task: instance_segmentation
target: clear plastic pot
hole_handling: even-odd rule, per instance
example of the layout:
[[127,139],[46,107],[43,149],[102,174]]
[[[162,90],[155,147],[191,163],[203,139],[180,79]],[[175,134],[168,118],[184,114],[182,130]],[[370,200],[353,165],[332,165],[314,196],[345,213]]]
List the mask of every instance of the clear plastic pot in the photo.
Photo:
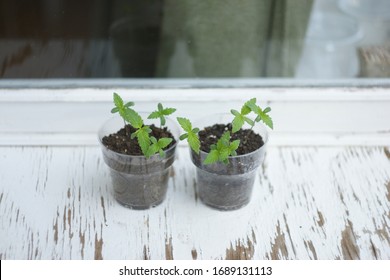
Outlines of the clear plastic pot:
[[[191,157],[192,161],[196,167],[197,184],[199,197],[204,204],[216,209],[225,211],[238,209],[243,207],[249,203],[251,198],[254,183],[258,168],[262,163],[264,159],[266,149],[266,145],[268,141],[268,133],[266,127],[259,122],[253,129],[256,133],[260,134],[265,144],[255,151],[244,155],[229,157],[229,164],[224,164],[219,162],[207,165],[202,164],[209,153],[201,151],[199,155],[191,150]],[[226,124],[232,121],[232,115],[226,114],[216,114],[199,120],[194,124],[201,129],[216,124]],[[248,125],[243,128],[250,128]]]
[[[147,158],[144,156],[135,156],[118,153],[108,149],[102,144],[102,138],[107,135],[115,133],[120,129],[124,127],[123,119],[119,117],[115,117],[108,120],[99,130],[98,135],[102,150],[105,163],[109,166],[111,175],[115,198],[121,204],[126,207],[133,209],[147,209],[161,204],[165,198],[167,190],[170,170],[175,158],[176,144],[165,151],[166,155],[163,159],[157,154]],[[179,133],[179,128],[173,121],[167,118],[166,126],[173,135],[177,144]],[[159,127],[159,121],[147,120],[147,125],[154,124]],[[147,114],[140,114],[146,121]]]

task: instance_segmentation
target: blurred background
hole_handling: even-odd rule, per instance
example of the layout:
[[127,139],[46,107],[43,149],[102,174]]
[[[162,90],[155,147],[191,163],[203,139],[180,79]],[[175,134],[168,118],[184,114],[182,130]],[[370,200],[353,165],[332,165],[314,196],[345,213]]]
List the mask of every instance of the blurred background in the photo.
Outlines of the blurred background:
[[0,0],[0,79],[27,78],[219,78],[267,77],[309,79],[390,78],[390,0],[210,0],[82,0]]

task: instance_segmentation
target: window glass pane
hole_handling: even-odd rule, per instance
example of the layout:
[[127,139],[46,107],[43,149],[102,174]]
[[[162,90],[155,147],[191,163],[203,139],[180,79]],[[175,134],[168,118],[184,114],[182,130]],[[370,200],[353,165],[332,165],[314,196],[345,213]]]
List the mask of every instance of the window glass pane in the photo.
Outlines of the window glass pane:
[[390,0],[221,0],[66,0],[0,0],[0,78],[100,78],[117,77],[140,78],[254,78],[270,77],[308,79],[332,79],[365,77],[390,78]]

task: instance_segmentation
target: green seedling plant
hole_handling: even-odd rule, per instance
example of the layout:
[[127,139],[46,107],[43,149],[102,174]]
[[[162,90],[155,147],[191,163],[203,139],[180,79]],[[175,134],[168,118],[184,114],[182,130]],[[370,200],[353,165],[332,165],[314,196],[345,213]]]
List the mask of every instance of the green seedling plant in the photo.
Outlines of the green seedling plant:
[[[231,131],[226,131],[218,140],[216,144],[210,146],[210,150],[203,163],[206,164],[212,164],[217,162],[221,162],[225,164],[229,164],[229,157],[238,155],[236,151],[240,144],[240,140],[231,141],[231,136],[241,130],[245,123],[250,124],[250,132],[256,124],[261,121],[273,130],[273,123],[272,118],[267,114],[271,111],[271,107],[266,107],[263,111],[256,103],[256,98],[252,98],[243,105],[240,111],[232,109],[230,111],[233,116]],[[200,143],[198,135],[199,129],[195,128],[193,129],[190,120],[183,118],[177,118],[179,123],[186,133],[180,136],[180,140],[188,139],[188,142],[191,148],[199,155]],[[256,116],[253,118],[249,117],[252,112]]]
[[239,146],[240,142],[240,140],[235,140],[231,142],[230,141],[230,132],[226,131],[217,142],[218,143],[210,146],[210,151],[204,161],[204,164],[211,164],[219,161],[225,164],[229,163],[228,157],[231,156],[235,156],[237,155],[236,151]]
[[165,115],[166,116],[170,115],[176,111],[176,109],[174,108],[163,108],[162,104],[160,103],[158,103],[158,105],[157,110],[151,113],[148,117],[148,119],[155,119],[159,118],[160,120],[160,125],[161,127],[165,125],[166,121]]
[[199,128],[192,128],[192,124],[191,124],[190,120],[181,117],[177,117],[178,122],[185,132],[185,133],[180,136],[179,139],[182,140],[187,139],[187,141],[191,148],[198,154],[199,154],[200,148],[200,141],[198,136]]
[[[174,139],[164,137],[157,140],[156,138],[149,135],[152,131],[150,127],[144,124],[144,122],[142,118],[135,110],[129,107],[134,106],[134,102],[130,102],[124,103],[123,99],[116,93],[113,94],[113,99],[115,107],[111,111],[111,113],[117,113],[121,116],[124,121],[125,127],[127,123],[131,125],[135,130],[130,136],[131,139],[137,138],[137,141],[140,147],[143,154],[148,158],[157,153],[158,152],[161,157],[165,157],[165,153],[162,149],[166,148]],[[176,109],[168,107],[169,111],[165,111],[162,117],[164,120],[164,122],[162,121],[160,115],[161,126],[165,125],[165,116],[167,113],[172,114]],[[159,103],[158,109],[163,108],[161,104]],[[163,111],[167,109],[162,109]]]

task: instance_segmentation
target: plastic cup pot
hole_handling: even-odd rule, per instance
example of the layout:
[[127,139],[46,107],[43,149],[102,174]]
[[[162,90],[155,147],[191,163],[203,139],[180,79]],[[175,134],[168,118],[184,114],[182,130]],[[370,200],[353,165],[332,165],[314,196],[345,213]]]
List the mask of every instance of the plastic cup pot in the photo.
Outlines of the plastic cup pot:
[[[229,163],[225,164],[220,162],[206,165],[203,163],[208,154],[202,150],[198,155],[191,149],[191,159],[196,168],[196,177],[199,197],[204,204],[213,208],[224,211],[235,210],[243,207],[249,203],[251,199],[254,184],[258,168],[263,162],[265,155],[268,138],[268,133],[266,127],[260,123],[257,123],[253,130],[261,136],[264,143],[261,147],[254,151],[247,154],[229,157]],[[195,123],[194,127],[202,128],[216,124],[226,124],[232,121],[232,115],[224,114],[219,114],[202,119]]]
[[[115,152],[104,146],[102,142],[103,137],[116,132],[124,127],[123,119],[119,117],[114,117],[105,122],[99,130],[98,135],[101,146],[104,161],[109,167],[111,176],[115,199],[124,206],[133,209],[146,209],[157,206],[163,202],[166,196],[170,171],[175,158],[175,154],[179,133],[179,128],[171,119],[167,118],[166,125],[175,138],[176,142],[173,146],[165,150],[165,157],[161,158],[158,153],[148,158],[142,155],[138,156],[128,155]],[[147,125],[153,124],[159,126],[159,121],[148,120]],[[146,120],[148,114],[139,114]]]

